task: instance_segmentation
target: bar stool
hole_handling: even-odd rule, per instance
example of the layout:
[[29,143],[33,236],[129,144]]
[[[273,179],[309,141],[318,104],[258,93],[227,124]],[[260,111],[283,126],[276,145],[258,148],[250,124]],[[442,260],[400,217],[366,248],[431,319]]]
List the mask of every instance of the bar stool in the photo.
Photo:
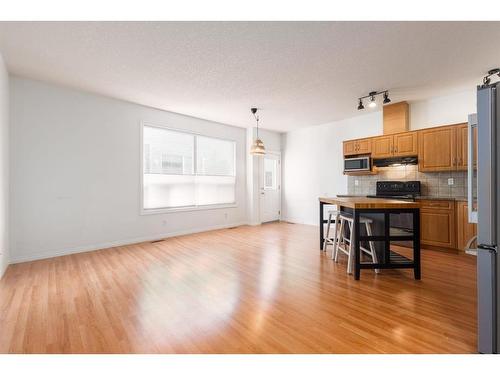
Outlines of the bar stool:
[[[347,274],[352,274],[353,270],[353,265],[354,253],[352,243],[354,241],[353,236],[353,230],[354,218],[348,214],[342,213],[340,215],[340,225],[338,243],[334,258],[332,253],[332,258],[338,263],[338,254],[339,250],[348,256]],[[369,245],[369,249],[360,246],[360,250],[371,257],[373,263],[378,263],[377,255],[373,241],[368,241]],[[373,221],[372,219],[364,217],[360,217],[360,224],[364,224],[368,236],[372,236],[372,229],[371,225]],[[350,234],[349,238],[346,238],[344,231],[346,222],[348,223]],[[375,269],[376,274],[380,272],[380,269]]]
[[[339,225],[338,225],[341,212],[337,210],[329,210],[328,213],[328,218],[326,234],[324,239],[323,246],[323,251],[327,252],[327,245],[330,244],[333,246],[332,255],[332,260],[336,252],[337,245],[339,232],[338,231]],[[332,218],[334,218],[334,231],[333,236],[334,237],[330,238],[330,230],[332,222]]]

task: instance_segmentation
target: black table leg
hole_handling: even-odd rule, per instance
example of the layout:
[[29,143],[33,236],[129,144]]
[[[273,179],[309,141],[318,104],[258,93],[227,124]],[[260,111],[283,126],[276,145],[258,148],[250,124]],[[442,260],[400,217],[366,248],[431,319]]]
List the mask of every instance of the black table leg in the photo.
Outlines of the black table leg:
[[324,203],[320,201],[319,204],[319,228],[320,246],[320,250],[324,249],[323,248],[324,236]]
[[353,244],[349,244],[354,247],[354,276],[355,280],[359,280],[360,278],[360,239],[359,241],[360,235],[360,214],[359,210],[354,210],[353,213],[354,218],[353,229],[354,233],[352,234],[353,238]]
[[420,252],[420,226],[419,213],[419,209],[413,209],[413,231],[414,235],[413,239],[414,257],[414,277],[417,281],[421,279],[421,275]]

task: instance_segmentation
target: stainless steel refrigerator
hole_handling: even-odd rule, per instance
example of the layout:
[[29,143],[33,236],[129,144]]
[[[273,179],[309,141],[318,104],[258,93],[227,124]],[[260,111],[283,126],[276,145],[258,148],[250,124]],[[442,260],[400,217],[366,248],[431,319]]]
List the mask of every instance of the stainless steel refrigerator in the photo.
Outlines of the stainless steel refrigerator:
[[500,308],[499,304],[500,282],[500,259],[498,259],[498,245],[500,238],[500,173],[500,82],[493,84],[478,86],[477,93],[477,114],[469,116],[468,186],[468,197],[469,221],[478,223],[477,248],[477,277],[478,299],[478,353],[498,353],[500,341]]

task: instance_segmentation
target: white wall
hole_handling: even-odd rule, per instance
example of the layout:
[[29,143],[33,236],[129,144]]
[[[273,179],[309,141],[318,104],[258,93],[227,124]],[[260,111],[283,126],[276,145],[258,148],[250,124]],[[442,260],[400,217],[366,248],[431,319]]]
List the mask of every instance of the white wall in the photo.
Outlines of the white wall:
[[[347,193],[347,177],[343,175],[342,141],[349,139],[381,135],[383,131],[382,111],[365,113],[353,118],[317,126],[303,128],[283,134],[282,138],[283,178],[283,207],[284,219],[293,222],[317,225],[318,219],[318,197]],[[467,122],[467,114],[476,112],[475,95],[475,88],[470,90],[446,96],[410,103],[410,130],[463,122]]]
[[9,112],[9,77],[2,57],[0,54],[0,278],[2,277],[9,263]]
[[[15,262],[160,238],[175,234],[193,232],[246,223],[246,170],[245,129],[220,124],[56,86],[11,76],[11,217],[12,223],[11,262]],[[237,208],[231,208],[140,216],[140,121],[148,121],[203,134],[235,140],[237,149]]]
[[476,112],[476,88],[471,89],[471,90],[460,92],[445,96],[433,98],[426,100],[410,102],[410,126],[411,130],[419,129],[436,126],[453,124],[466,122],[469,114]]
[[358,117],[317,126],[303,128],[283,134],[282,156],[283,174],[282,178],[283,192],[282,207],[285,220],[296,223],[317,224],[318,216],[318,196],[330,196],[347,192],[347,177],[343,175],[342,140],[382,134],[382,112],[372,112]]

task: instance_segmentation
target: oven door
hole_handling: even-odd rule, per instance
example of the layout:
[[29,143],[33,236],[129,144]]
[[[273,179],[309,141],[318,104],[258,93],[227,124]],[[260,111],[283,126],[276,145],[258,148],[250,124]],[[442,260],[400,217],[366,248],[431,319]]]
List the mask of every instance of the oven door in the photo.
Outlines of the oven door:
[[358,158],[348,158],[344,159],[344,172],[363,171],[370,171],[371,169],[371,162],[370,157],[360,157]]

